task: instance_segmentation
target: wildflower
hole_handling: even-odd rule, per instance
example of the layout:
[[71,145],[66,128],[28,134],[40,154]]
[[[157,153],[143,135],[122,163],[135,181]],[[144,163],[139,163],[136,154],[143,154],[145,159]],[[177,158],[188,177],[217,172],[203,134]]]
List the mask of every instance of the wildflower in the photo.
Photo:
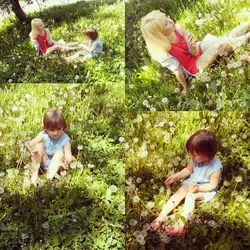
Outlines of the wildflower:
[[4,193],[4,188],[0,187],[0,194]]
[[142,180],[139,176],[136,180],[137,183],[141,183],[142,181]]
[[134,87],[133,83],[132,85],[131,83],[129,86],[130,89],[133,89]]
[[78,145],[77,148],[80,152],[83,148],[83,145]]
[[73,68],[76,69],[77,67],[77,65],[74,65]]
[[140,200],[139,196],[135,195],[133,198],[133,203],[138,203]]
[[125,202],[123,202],[118,205],[118,210],[123,214],[125,214]]
[[174,124],[171,120],[169,123],[170,128],[171,127],[175,125]]
[[124,142],[125,140],[125,138],[123,137],[119,137],[118,141],[119,139],[119,142]]
[[143,228],[144,231],[148,231],[150,229],[150,225],[147,223],[145,223],[142,228]]
[[239,72],[239,74],[244,74],[244,70],[242,69],[240,69]]
[[93,164],[88,164],[86,165],[90,168],[94,168],[96,166]]
[[131,226],[135,226],[137,224],[137,220],[133,219],[130,219],[129,222],[130,227]]
[[158,125],[160,126],[158,127],[163,127],[164,126],[164,122],[160,122]]
[[75,78],[76,82],[79,78],[79,75],[76,75]]
[[136,242],[137,240],[140,244],[140,242],[144,241],[144,238],[142,234],[140,234],[136,236]]
[[89,91],[89,89],[85,89],[85,93],[88,93]]
[[42,228],[47,229],[49,228],[49,223],[47,221],[42,224]]
[[164,104],[168,102],[168,98],[167,97],[163,97],[161,101],[163,102],[161,103],[165,103]]
[[242,182],[242,176],[237,176],[235,179],[235,180],[237,183]]
[[107,189],[111,192],[109,193],[113,193],[117,192],[118,188],[114,185],[112,185]]
[[236,139],[237,135],[235,134],[234,133],[231,137],[234,139]]
[[75,110],[75,107],[71,106],[70,108],[69,106],[69,110],[72,112],[76,111]]
[[133,141],[135,142],[133,143],[137,143],[139,140],[136,136]]
[[155,204],[155,203],[150,201],[150,203],[149,201],[146,205],[146,208],[150,210],[150,209],[154,208]]
[[222,147],[227,147],[229,145],[225,142],[223,142],[222,145]]
[[148,106],[149,105],[148,100],[144,100],[142,104],[145,106]]
[[151,106],[150,111],[155,112],[156,110],[156,108],[152,107]]
[[221,77],[226,77],[227,75],[225,71],[222,71],[221,73]]

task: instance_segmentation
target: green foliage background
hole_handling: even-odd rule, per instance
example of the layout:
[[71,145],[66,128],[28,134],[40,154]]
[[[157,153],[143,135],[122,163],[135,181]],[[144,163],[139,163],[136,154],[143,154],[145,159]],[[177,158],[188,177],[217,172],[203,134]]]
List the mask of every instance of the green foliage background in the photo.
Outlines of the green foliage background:
[[[142,110],[146,111],[181,110],[218,110],[231,111],[236,110],[247,111],[250,105],[249,86],[249,66],[239,61],[240,55],[249,52],[249,44],[236,49],[233,55],[227,57],[219,58],[217,62],[197,78],[193,78],[190,84],[190,90],[188,96],[181,96],[180,87],[175,77],[170,71],[151,59],[148,52],[140,30],[140,19],[149,12],[155,9],[159,9],[171,17],[176,22],[181,24],[201,41],[207,33],[219,36],[224,36],[233,28],[245,21],[249,20],[249,4],[248,0],[183,0],[179,1],[171,0],[166,1],[162,0],[147,0],[143,1],[135,0],[128,0],[126,6],[126,103],[130,111],[135,111]],[[196,25],[196,20],[204,22],[201,26]]]
[[[62,61],[58,54],[52,54],[45,58],[41,56],[38,61],[34,61],[35,51],[31,44],[29,37],[30,27],[19,23],[15,18],[7,18],[0,27],[0,82],[15,82],[19,83],[24,82],[36,83],[45,82],[82,82],[86,83],[103,82],[120,82],[124,80],[124,4],[122,1],[107,0],[101,1],[96,0],[92,1],[80,1],[76,3],[63,6],[52,7],[42,12],[37,12],[30,14],[29,18],[41,18],[50,30],[54,40],[64,39],[67,42],[85,41],[84,32],[88,26],[95,25],[99,33],[99,38],[106,43],[108,49],[106,53],[95,59],[91,59],[83,63],[73,63],[67,64]],[[72,51],[66,53],[70,55],[76,52]]]
[[[121,148],[121,142],[124,135],[123,126],[124,96],[119,93],[124,93],[124,85],[95,83],[95,87],[83,84],[1,84],[0,99],[0,202],[0,249],[124,249],[124,216],[125,212],[124,195],[124,165],[122,161],[123,156]],[[41,174],[38,188],[27,187],[24,182],[28,173],[27,164],[29,160],[29,155],[24,144],[42,130],[42,121],[45,110],[57,105],[63,112],[68,124],[67,132],[72,140],[72,149],[75,159],[69,171],[63,171],[60,177],[50,182],[46,181],[45,176]],[[122,98],[116,98],[118,94]]]
[[[227,112],[146,112],[142,113],[129,113],[126,118],[126,187],[126,249],[237,249],[245,249],[249,242],[250,229],[249,224],[250,213],[249,184],[250,159],[249,152],[249,113]],[[198,203],[194,215],[189,223],[185,234],[181,237],[171,237],[162,232],[156,233],[148,230],[148,225],[159,213],[170,196],[176,191],[180,184],[167,187],[163,185],[166,177],[183,169],[189,160],[185,147],[187,139],[195,132],[201,129],[208,129],[215,133],[218,143],[218,155],[223,165],[223,177],[218,194],[212,201],[205,203]],[[175,218],[169,218],[168,224],[178,218],[182,205],[174,211]]]

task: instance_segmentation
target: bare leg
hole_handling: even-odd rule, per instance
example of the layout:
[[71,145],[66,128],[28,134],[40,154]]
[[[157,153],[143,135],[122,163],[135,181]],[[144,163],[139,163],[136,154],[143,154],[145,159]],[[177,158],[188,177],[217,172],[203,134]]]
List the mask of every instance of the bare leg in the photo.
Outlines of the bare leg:
[[51,163],[51,165],[49,167],[47,175],[47,179],[53,179],[57,173],[60,167],[61,165],[62,167],[62,163],[64,155],[62,151],[57,151],[53,156]]
[[34,153],[32,153],[31,158],[31,183],[35,185],[37,184],[38,178],[38,173],[40,166],[40,164],[46,160],[47,156],[45,152],[44,145],[43,143],[40,143],[34,146]]
[[175,207],[185,198],[187,193],[188,193],[189,187],[186,185],[184,185],[179,188],[179,190],[174,194],[173,194],[164,206],[161,212],[157,218],[157,220],[165,220],[167,215],[174,210]]
[[234,38],[237,37],[241,36],[245,34],[249,31],[250,31],[250,22],[246,22],[244,23],[243,23],[233,29],[232,30],[228,35],[229,36]]
[[194,193],[188,192],[186,196],[184,205],[183,210],[181,215],[185,218],[188,219],[192,214],[194,210],[195,206],[195,201],[198,200],[203,200],[204,198],[203,194],[202,192]]
[[223,52],[227,52],[232,51],[232,47],[228,39],[225,38],[225,39],[219,41],[213,44],[206,49],[201,56],[199,56],[196,62],[196,64],[200,72],[201,72],[206,68],[210,66],[216,59],[219,54]]

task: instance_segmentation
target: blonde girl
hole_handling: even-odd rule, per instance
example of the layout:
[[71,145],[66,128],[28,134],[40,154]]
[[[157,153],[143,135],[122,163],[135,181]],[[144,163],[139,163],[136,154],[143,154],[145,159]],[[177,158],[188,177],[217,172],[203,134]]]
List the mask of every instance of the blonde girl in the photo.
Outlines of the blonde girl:
[[58,108],[52,108],[46,112],[43,119],[43,130],[35,138],[31,140],[29,144],[29,148],[31,153],[31,183],[36,185],[38,180],[38,172],[41,165],[47,170],[47,179],[53,179],[61,166],[66,169],[67,169],[69,165],[72,160],[72,156],[70,140],[69,136],[63,131],[66,129],[66,121],[63,114]]
[[45,55],[54,51],[67,50],[73,50],[78,48],[79,44],[77,43],[68,43],[66,44],[62,39],[58,41],[53,41],[51,35],[51,34],[48,28],[45,28],[45,26],[43,22],[40,18],[33,18],[31,22],[31,27],[30,38],[32,43],[36,50],[36,55],[35,59],[39,56],[40,51],[44,55]]
[[141,19],[141,30],[149,52],[153,59],[159,62],[164,67],[166,67],[174,73],[177,79],[183,87],[182,93],[186,94],[188,90],[188,85],[185,79],[190,75],[196,76],[200,73],[214,62],[218,55],[222,55],[236,47],[247,43],[250,38],[250,22],[244,23],[234,29],[225,37],[218,37],[208,34],[205,37],[202,42],[197,42],[196,38],[186,30],[179,24],[175,24],[174,21],[159,10],[154,10]]

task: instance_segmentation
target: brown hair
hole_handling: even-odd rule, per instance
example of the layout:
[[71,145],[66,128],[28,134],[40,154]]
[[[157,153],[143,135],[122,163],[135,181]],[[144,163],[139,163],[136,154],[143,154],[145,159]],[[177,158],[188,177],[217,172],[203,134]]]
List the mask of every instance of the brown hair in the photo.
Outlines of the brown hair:
[[188,140],[186,144],[186,148],[188,152],[192,154],[195,153],[199,155],[204,155],[210,158],[211,159],[215,156],[217,149],[217,142],[215,137],[213,133],[207,130],[199,130],[191,136]]
[[50,109],[45,113],[43,121],[44,127],[45,130],[49,130],[52,131],[56,129],[60,129],[63,128],[63,131],[67,126],[66,121],[63,114],[58,108],[55,107]]
[[98,33],[95,27],[92,26],[88,28],[85,32],[85,34],[88,38],[92,40],[96,40],[98,36]]

